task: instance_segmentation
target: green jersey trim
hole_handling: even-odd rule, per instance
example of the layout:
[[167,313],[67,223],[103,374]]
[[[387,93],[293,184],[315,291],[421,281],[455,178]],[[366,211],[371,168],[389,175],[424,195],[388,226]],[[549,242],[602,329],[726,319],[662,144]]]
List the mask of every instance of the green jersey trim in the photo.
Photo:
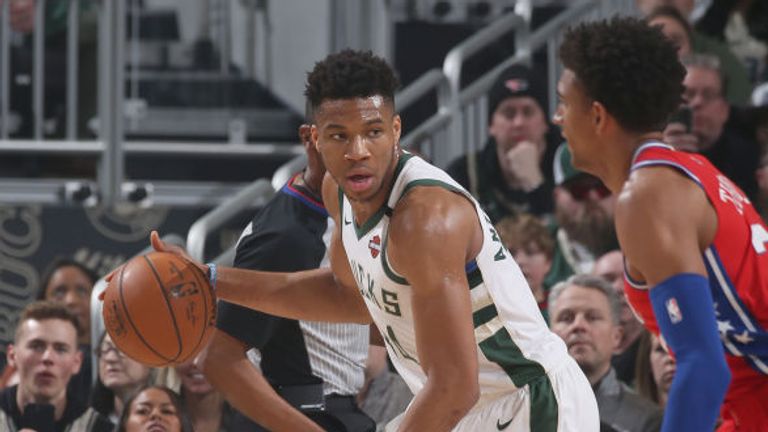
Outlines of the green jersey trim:
[[545,374],[529,383],[531,405],[530,420],[530,432],[556,432],[557,430],[559,412],[557,400],[555,396],[549,376]]
[[[404,188],[401,197],[407,193],[412,188],[420,186],[429,186],[442,187],[448,190],[461,193],[461,190],[445,182],[434,179],[422,179],[409,182]],[[388,263],[386,249],[387,251],[388,236],[385,236],[382,248],[382,264],[385,274],[394,282],[403,285],[409,285],[407,279],[399,275],[392,270]],[[475,266],[474,270],[467,273],[470,289],[474,288],[483,282],[482,275],[479,269]]]
[[382,246],[381,257],[381,261],[383,269],[387,277],[388,277],[394,282],[401,285],[410,285],[407,279],[395,273],[390,267],[388,263],[387,256],[388,235],[385,235]]
[[[358,240],[362,239],[370,230],[378,224],[381,219],[389,210],[386,201],[362,226],[358,226],[357,222],[353,219],[353,224]],[[413,155],[404,151],[399,157],[392,180],[392,185],[390,185],[390,190],[399,176],[406,163]]]
[[[544,368],[537,362],[525,358],[520,349],[512,339],[508,331],[503,326],[492,335],[479,343],[479,347],[487,359],[497,364],[501,369],[505,371],[516,387],[521,388],[533,380],[546,374]],[[473,313],[473,321],[475,328],[488,324],[494,319],[499,320],[495,304],[491,304],[478,310]]]
[[[344,210],[343,212],[344,195],[343,191],[339,185],[338,188],[338,194],[339,214],[340,222],[345,224],[344,219]],[[343,228],[342,230],[340,226],[338,230],[339,232],[339,238],[341,239],[343,236]]]
[[422,179],[409,182],[404,188],[401,196],[404,195],[414,187],[423,186],[427,186],[442,187],[451,191],[459,193],[463,193],[460,189],[448,183],[444,182],[440,180],[432,179]]

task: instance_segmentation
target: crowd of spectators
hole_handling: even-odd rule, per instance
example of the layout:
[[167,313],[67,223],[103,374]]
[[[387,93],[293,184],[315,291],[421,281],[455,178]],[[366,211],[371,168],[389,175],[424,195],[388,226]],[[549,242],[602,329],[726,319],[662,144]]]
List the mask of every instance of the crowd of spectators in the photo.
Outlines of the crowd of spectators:
[[[597,397],[603,431],[658,431],[676,365],[659,339],[645,331],[629,307],[623,293],[624,264],[613,226],[613,197],[599,179],[572,167],[570,151],[547,116],[547,84],[537,69],[515,64],[501,73],[489,91],[488,141],[479,152],[458,157],[446,170],[475,197],[493,221],[503,241],[516,260],[550,326],[563,340],[591,383]],[[87,266],[69,259],[53,261],[40,286],[38,299],[22,312],[12,344],[7,348],[8,364],[0,377],[0,424],[15,430],[59,431],[75,425],[84,431],[137,431],[153,421],[172,431],[238,431],[262,430],[226,401],[229,391],[220,391],[206,378],[206,369],[190,362],[173,369],[156,369],[140,364],[118,351],[106,333],[94,344],[90,339],[90,296],[97,277]],[[693,1],[637,0],[649,26],[658,26],[678,47],[679,57],[687,72],[680,116],[674,116],[664,131],[664,141],[682,151],[701,153],[737,184],[756,205],[768,222],[768,101],[750,98],[753,89],[768,80],[768,6],[758,0],[714,1],[697,22],[689,22]],[[333,395],[361,406],[380,426],[404,409],[409,399],[400,397],[387,408],[370,400],[389,401],[389,388],[405,388],[385,361],[384,350],[371,346],[365,382],[354,383],[353,394]],[[267,348],[266,376],[270,376],[270,331],[257,341],[231,339],[237,360],[245,360],[248,347]],[[318,267],[325,252],[322,237],[327,214],[320,213],[318,231],[303,235],[305,241],[314,238],[318,255],[306,257],[305,267]],[[318,177],[292,179],[288,187],[318,201]],[[275,266],[265,257],[242,265],[255,268]],[[226,368],[217,357],[209,357],[207,367]],[[273,326],[300,324],[272,322],[272,317],[255,317]],[[273,260],[284,244],[265,249]],[[228,335],[220,334],[217,343],[225,346]],[[355,363],[356,371],[362,378],[363,362]],[[214,372],[212,382],[222,384]],[[90,365],[93,352],[98,364]]]

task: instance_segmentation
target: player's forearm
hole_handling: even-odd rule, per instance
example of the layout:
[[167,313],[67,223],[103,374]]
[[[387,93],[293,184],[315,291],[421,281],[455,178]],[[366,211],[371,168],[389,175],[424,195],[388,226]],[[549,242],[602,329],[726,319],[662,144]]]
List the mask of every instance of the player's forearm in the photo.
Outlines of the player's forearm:
[[657,321],[665,339],[677,358],[677,368],[667,404],[662,431],[688,431],[713,430],[719,411],[730,381],[730,374],[718,330],[712,298],[707,279],[701,275],[693,273],[681,273],[671,276],[658,284],[650,291],[650,296]]
[[370,317],[361,296],[355,291],[347,289],[337,284],[330,269],[320,269],[290,273],[263,272],[232,268],[218,268],[216,290],[218,298],[237,304],[277,316],[301,320],[336,322],[351,322],[370,323]]
[[463,380],[458,377],[438,379],[429,378],[422,390],[416,396],[399,428],[399,432],[432,431],[451,431],[472,408],[476,403],[479,396],[479,387],[476,380]]
[[255,422],[269,430],[280,431],[323,431],[320,427],[289,404],[276,393],[266,380],[250,362],[242,351],[238,352],[225,349],[211,351],[206,356],[204,366],[206,377],[216,389],[220,391],[232,406]]
[[717,359],[705,353],[689,353],[683,358],[678,357],[677,369],[667,402],[662,427],[663,432],[677,432],[713,430],[719,415],[719,409],[725,395],[730,379],[730,373],[724,359]]

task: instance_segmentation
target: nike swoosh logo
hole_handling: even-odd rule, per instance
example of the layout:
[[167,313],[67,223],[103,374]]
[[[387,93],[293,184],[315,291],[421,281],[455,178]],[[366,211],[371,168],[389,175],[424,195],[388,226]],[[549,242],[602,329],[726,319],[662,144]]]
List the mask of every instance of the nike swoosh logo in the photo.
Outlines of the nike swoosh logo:
[[344,221],[344,225],[347,225],[351,224],[351,221],[348,221],[345,216]]
[[505,430],[511,423],[513,419],[512,417],[511,419],[504,423],[501,423],[500,420],[501,419],[497,420],[497,424],[496,426],[499,431]]

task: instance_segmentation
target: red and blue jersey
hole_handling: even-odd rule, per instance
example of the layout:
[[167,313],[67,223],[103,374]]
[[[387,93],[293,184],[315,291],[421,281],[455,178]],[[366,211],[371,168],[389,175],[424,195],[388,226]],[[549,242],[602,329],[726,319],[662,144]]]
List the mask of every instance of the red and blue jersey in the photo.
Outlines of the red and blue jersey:
[[[732,375],[732,380],[726,399],[739,398],[760,387],[764,389],[768,380],[768,290],[768,229],[743,192],[701,155],[677,151],[670,147],[657,142],[645,143],[638,149],[632,162],[632,171],[651,166],[667,166],[677,169],[703,189],[716,212],[718,225],[713,242],[703,252],[702,257],[707,269],[709,282],[713,298],[718,328]],[[632,280],[625,274],[625,291],[632,308],[648,329],[658,335],[659,328],[655,319],[647,285]]]

